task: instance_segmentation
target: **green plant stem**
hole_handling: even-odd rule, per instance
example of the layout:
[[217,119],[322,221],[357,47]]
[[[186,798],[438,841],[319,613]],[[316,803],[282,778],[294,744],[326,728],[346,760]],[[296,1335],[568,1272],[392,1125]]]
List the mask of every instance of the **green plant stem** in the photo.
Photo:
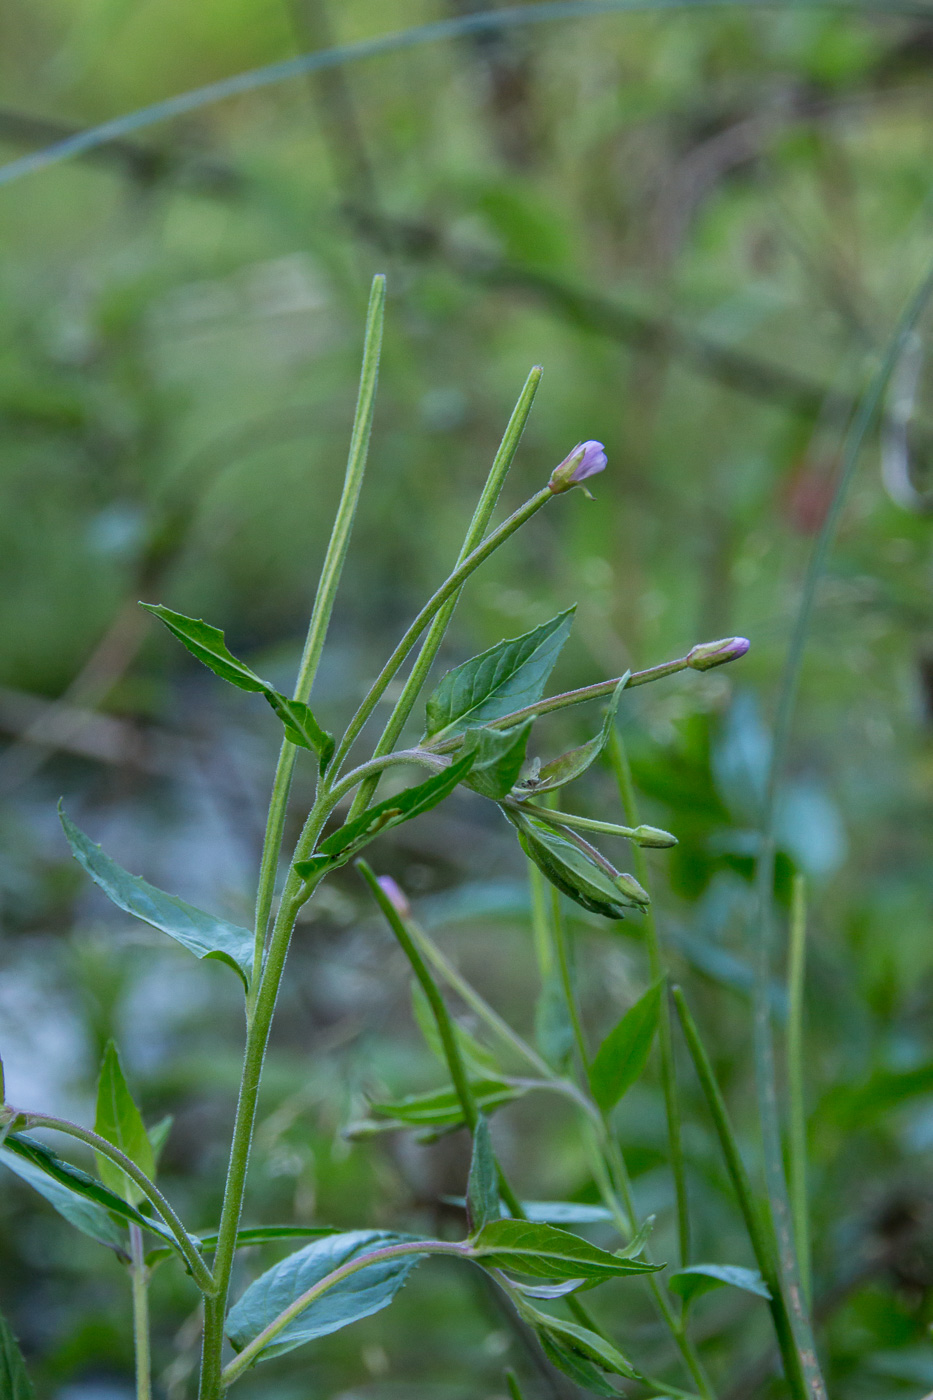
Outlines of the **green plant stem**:
[[[661,998],[658,1033],[662,1087],[665,1106],[670,1161],[675,1190],[680,1264],[684,1268],[690,1261],[690,1230],[689,1199],[682,1142],[680,1111],[677,1096],[676,1071],[669,1004],[666,993]],[[617,727],[613,725],[610,729],[607,747],[609,763],[616,781],[623,813],[627,821],[638,826],[640,817],[628,758]],[[644,910],[644,929],[652,982],[657,982],[667,975],[652,901]],[[650,893],[648,863],[642,848],[636,846],[633,852],[634,873],[637,880]]]
[[803,1011],[805,983],[806,939],[806,897],[804,876],[797,874],[794,879],[791,916],[788,967],[788,1016],[786,1038],[787,1075],[789,1110],[788,1161],[788,1187],[791,1201],[796,1247],[803,1290],[808,1306],[812,1295],[807,1170],[807,1142],[804,1081]]
[[[529,416],[543,371],[539,365],[531,370],[511,416],[461,548],[457,561],[459,566],[480,543],[488,526]],[[374,751],[373,758],[379,758],[391,752],[419,696],[448,628],[459,598],[459,591],[447,600],[433,620],[415,662]],[[378,774],[364,780],[351,808],[349,819],[356,817],[369,805],[378,782]]]
[[136,1400],[152,1400],[149,1314],[148,1295],[148,1270],[146,1265],[142,1233],[140,1226],[131,1224],[129,1228],[130,1250],[130,1269],[132,1297],[136,1387]]
[[[487,727],[498,729],[512,727],[530,718],[535,718],[581,703],[611,696],[623,678],[619,677],[548,697],[532,704],[488,722]],[[627,673],[625,690],[656,681],[690,668],[686,656],[637,672]],[[430,746],[435,753],[444,753],[453,750],[461,743],[460,736],[439,741]]]
[[[639,845],[639,828],[620,825],[583,817],[554,808],[547,808],[529,801],[514,802],[506,800],[501,804],[555,825],[563,826],[626,838]],[[677,842],[672,838],[669,845],[673,845]]]
[[[379,274],[373,279],[368,308],[360,383],[342,493],[320,575],[293,698],[308,702],[321,656],[346,555],[366,465],[373,415],[384,320],[385,277]],[[257,995],[286,817],[288,800],[298,749],[286,739],[282,743],[272,788],[257,889],[253,970],[247,1008],[251,1011]]]
[[336,751],[331,768],[334,774],[338,773],[350,749],[390,683],[424,630],[448,600],[459,591],[465,580],[511,536],[554,496],[548,487],[544,487],[528,500],[466,557],[422,608],[388,659],[350,723]]
[[129,1157],[100,1135],[68,1120],[46,1115],[23,1111],[21,1115],[27,1127],[53,1129],[83,1142],[114,1163],[135,1183],[150,1202],[171,1231],[198,1287],[208,1296],[215,1291],[215,1282],[179,1217],[159,1189]]
[[771,1293],[770,1306],[776,1336],[783,1360],[787,1383],[795,1400],[807,1400],[809,1389],[796,1344],[778,1270],[773,1239],[759,1212],[726,1105],[698,1030],[679,987],[673,987],[672,993],[688,1048],[719,1139],[721,1149],[759,1270]]
[[358,1256],[339,1267],[299,1296],[241,1351],[222,1373],[221,1382],[223,1387],[228,1386],[254,1362],[262,1351],[292,1321],[329,1290],[361,1270],[376,1264],[397,1258],[421,1254],[443,1255],[468,1259],[473,1256],[469,1242],[450,1242],[435,1240],[419,1240],[390,1246]]
[[559,891],[551,886],[550,895],[550,925],[559,976],[584,1081],[589,1083],[590,1061],[575,992],[566,928],[561,908]]
[[[241,1212],[264,1058],[278,994],[294,924],[301,907],[311,897],[317,881],[304,881],[290,868],[274,924],[253,1013],[248,1026],[240,1090],[238,1099],[213,1270],[216,1295],[205,1302],[200,1400],[218,1400],[222,1390],[221,1373],[224,1318]],[[325,803],[319,801],[311,811],[296,848],[295,859],[302,859],[310,854],[326,819]]]

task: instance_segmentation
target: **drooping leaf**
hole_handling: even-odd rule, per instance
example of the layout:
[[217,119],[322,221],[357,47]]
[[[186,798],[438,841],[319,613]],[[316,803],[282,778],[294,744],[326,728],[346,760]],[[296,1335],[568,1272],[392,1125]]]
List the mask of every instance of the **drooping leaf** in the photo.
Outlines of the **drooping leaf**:
[[628,670],[620,679],[613,693],[599,734],[580,747],[576,748],[541,766],[535,774],[522,781],[518,786],[517,795],[529,797],[560,788],[579,777],[591,767],[607,744],[622,692],[632,674]]
[[473,1135],[473,1143],[467,1189],[467,1214],[471,1233],[476,1234],[482,1231],[486,1225],[499,1219],[501,1214],[497,1165],[492,1145],[488,1124],[484,1115],[479,1114]]
[[58,1157],[42,1143],[24,1134],[18,1132],[9,1134],[2,1149],[4,1154],[10,1151],[79,1196],[97,1203],[122,1218],[166,1239],[176,1248],[175,1239],[170,1229],[159,1220],[141,1212],[103,1184],[80,1169]]
[[5,1316],[0,1311],[0,1400],[34,1400],[35,1392],[17,1341]]
[[21,1157],[3,1147],[0,1151],[0,1159],[6,1167],[43,1197],[68,1223],[98,1242],[116,1250],[125,1251],[127,1243],[126,1237],[107,1210],[100,1204],[79,1194],[42,1170],[31,1161]]
[[[240,1351],[300,1296],[350,1260],[388,1246],[414,1241],[416,1237],[385,1232],[364,1230],[340,1233],[316,1241],[269,1269],[252,1283],[227,1315],[226,1332],[234,1347]],[[374,1263],[343,1279],[292,1320],[260,1354],[258,1360],[271,1359],[315,1338],[328,1335],[389,1305],[423,1255],[413,1254]]]
[[587,1281],[582,1278],[573,1278],[557,1283],[532,1284],[514,1279],[510,1280],[510,1286],[516,1289],[525,1297],[552,1301],[566,1296],[580,1289]]
[[[431,775],[428,779],[374,805],[355,819],[343,825],[321,842],[319,849],[321,855],[339,859],[343,864],[376,833],[403,823],[434,807],[454,790],[470,770],[474,761],[474,754],[468,754],[460,757],[442,771]],[[316,873],[317,866],[305,871],[306,862],[297,862],[294,867],[300,875]]]
[[687,1303],[695,1298],[720,1287],[731,1286],[770,1300],[771,1296],[769,1289],[757,1270],[731,1265],[723,1265],[712,1263],[700,1263],[683,1268],[669,1275],[667,1285]]
[[190,618],[164,606],[142,603],[143,607],[160,619],[178,640],[200,661],[222,679],[247,692],[263,694],[284,725],[287,738],[293,743],[318,752],[322,772],[326,767],[334,750],[334,737],[321,728],[307,703],[287,698],[232,654],[226,645],[223,631],[199,619]]
[[611,876],[573,842],[560,834],[548,825],[521,812],[509,811],[508,816],[516,828],[523,850],[550,882],[584,908],[611,919],[623,919],[627,909],[641,908],[646,901],[632,898],[631,887],[621,888]]
[[108,856],[74,824],[60,806],[59,815],[73,855],[113,903],[126,912],[164,932],[201,958],[217,959],[232,966],[247,986],[252,964],[254,945],[253,934],[245,929],[209,914],[151,885],[140,877],[131,875]]
[[490,1222],[472,1242],[475,1255],[485,1266],[509,1269],[532,1276],[552,1279],[573,1278],[605,1278],[621,1275],[652,1272],[661,1266],[612,1254],[567,1231],[549,1225],[511,1219],[501,1219]]
[[590,1068],[590,1084],[595,1101],[604,1112],[608,1112],[634,1084],[644,1070],[658,1025],[663,984],[658,982],[633,1004],[601,1044]]
[[517,638],[503,641],[447,673],[426,702],[426,737],[453,737],[470,727],[486,724],[541,699],[547,681],[570,631],[574,612],[571,608],[539,627]]
[[[471,1033],[455,1021],[454,1030],[462,1055],[467,1066],[485,1078],[494,1078],[502,1072],[494,1054],[479,1042]],[[435,1018],[423,988],[414,978],[412,984],[412,1006],[415,1019],[428,1047],[437,1058],[446,1064],[446,1056]]]
[[[110,1040],[106,1046],[99,1076],[94,1131],[122,1152],[152,1180],[155,1173],[155,1161],[151,1144],[140,1113],[128,1088],[115,1044]],[[120,1167],[98,1152],[97,1159],[99,1174],[104,1184],[135,1206],[144,1198],[142,1192]]]
[[618,1392],[609,1385],[602,1373],[607,1372],[632,1380],[642,1380],[641,1376],[630,1361],[610,1343],[586,1327],[544,1313],[523,1301],[519,1305],[520,1314],[535,1330],[546,1355],[560,1369],[597,1394],[617,1396]]
[[524,724],[505,729],[471,728],[465,732],[462,753],[475,753],[474,763],[465,782],[482,795],[492,799],[504,798],[516,783],[525,759],[525,754],[532,724],[531,719]]
[[[382,1117],[390,1118],[408,1125],[455,1127],[464,1121],[460,1100],[453,1089],[445,1089],[425,1094],[410,1096],[397,1101],[372,1104],[372,1111]],[[470,1084],[478,1108],[487,1113],[521,1096],[525,1090],[496,1080],[479,1080]]]

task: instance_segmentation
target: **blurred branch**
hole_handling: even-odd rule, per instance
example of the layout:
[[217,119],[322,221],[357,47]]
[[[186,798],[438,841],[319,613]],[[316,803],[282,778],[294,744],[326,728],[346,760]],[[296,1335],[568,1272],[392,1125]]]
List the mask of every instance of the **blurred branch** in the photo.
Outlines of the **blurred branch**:
[[[211,158],[153,147],[121,137],[83,152],[84,159],[106,166],[115,167],[138,183],[146,185],[172,180],[187,188],[212,197],[228,198],[242,193],[246,183],[242,175],[229,164]],[[37,149],[76,136],[84,128],[61,120],[34,116],[8,108],[0,108],[0,142]]]
[[[150,775],[173,776],[190,760],[190,743],[151,726],[141,727],[129,721],[6,687],[0,687],[0,730],[28,740],[29,746],[47,746],[116,766],[133,768]],[[8,775],[15,780],[20,776],[15,769]],[[15,745],[4,756],[18,750]]]

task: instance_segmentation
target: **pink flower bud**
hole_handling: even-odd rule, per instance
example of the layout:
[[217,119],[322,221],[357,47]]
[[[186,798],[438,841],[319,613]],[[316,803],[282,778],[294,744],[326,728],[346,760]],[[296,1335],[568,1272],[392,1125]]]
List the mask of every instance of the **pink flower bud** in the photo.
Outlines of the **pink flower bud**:
[[745,655],[749,649],[751,643],[746,639],[739,636],[697,645],[689,652],[686,661],[691,668],[703,671],[739,658]]
[[552,493],[560,493],[570,489],[590,477],[603,471],[607,465],[607,457],[602,443],[594,440],[588,440],[577,445],[569,455],[553,471],[548,484]]
[[412,913],[411,907],[405,894],[396,881],[390,876],[380,876],[377,882],[397,913],[404,919],[411,918]]

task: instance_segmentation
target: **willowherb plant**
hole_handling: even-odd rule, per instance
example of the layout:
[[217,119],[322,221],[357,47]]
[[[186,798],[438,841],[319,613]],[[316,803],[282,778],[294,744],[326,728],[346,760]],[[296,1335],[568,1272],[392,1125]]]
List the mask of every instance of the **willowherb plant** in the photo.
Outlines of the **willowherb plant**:
[[[112,1045],[104,1055],[94,1130],[19,1106],[1,1108],[2,1159],[74,1225],[114,1251],[127,1267],[131,1289],[139,1399],[151,1396],[147,1280],[158,1262],[180,1263],[203,1298],[201,1400],[214,1400],[253,1366],[387,1307],[419,1261],[437,1254],[485,1269],[538,1339],[548,1361],[595,1395],[616,1395],[615,1377],[668,1397],[715,1395],[688,1323],[691,1299],[715,1285],[733,1285],[769,1300],[789,1391],[800,1400],[819,1394],[797,1304],[791,1309],[772,1227],[754,1196],[708,1059],[679,990],[672,994],[715,1124],[759,1270],[691,1260],[668,994],[641,848],[672,846],[676,838],[640,822],[615,716],[624,691],[689,668],[701,671],[742,657],[749,644],[739,637],[706,643],[665,664],[545,698],[544,688],[571,627],[573,608],[516,639],[505,640],[445,674],[427,698],[425,734],[415,747],[396,747],[425,685],[465,581],[547,503],[606,469],[601,443],[579,443],[535,494],[493,530],[490,522],[535,396],[541,371],[532,369],[503,438],[453,570],[413,620],[337,741],[321,727],[309,703],[345,558],[367,458],[382,331],[385,279],[376,277],[370,299],[360,388],[343,491],[325,557],[294,694],[288,698],[229,652],[221,630],[160,605],[144,604],[203,663],[229,684],[264,696],[284,727],[258,876],[253,930],[214,917],[126,872],[60,813],[74,857],[119,908],[170,935],[198,957],[222,960],[243,982],[246,1017],[245,1054],[220,1220],[207,1232],[192,1232],[156,1185],[161,1130],[145,1128]],[[453,1241],[361,1228],[348,1232],[284,1225],[249,1228],[240,1220],[264,1057],[296,917],[328,875],[353,860],[411,964],[418,985],[423,1028],[445,1059],[450,1081],[437,1092],[374,1107],[375,1119],[354,1126],[358,1136],[387,1127],[468,1128],[474,1145],[465,1195],[467,1236]],[[383,831],[431,810],[461,785],[499,806],[529,860],[538,937],[549,947],[576,1046],[576,1066],[556,1065],[511,1028],[460,974],[414,920],[402,889],[359,858]],[[579,1112],[603,1205],[543,1205],[518,1200],[495,1156],[487,1116],[533,1086],[568,1097]],[[642,918],[653,982],[590,1056],[576,1004],[559,910],[560,894],[605,919]],[[638,1220],[612,1111],[641,1074],[658,1038],[679,1229],[680,1267],[667,1271],[649,1255],[650,1220]],[[645,1281],[682,1364],[681,1386],[655,1379],[592,1319],[579,1294],[607,1280],[628,1275]],[[588,743],[543,763],[526,757],[533,722],[541,715],[600,698],[608,702],[600,729]],[[616,775],[626,826],[585,818],[552,806],[553,796],[603,756]],[[291,779],[301,750],[314,756],[317,789],[279,890],[277,884]],[[301,1237],[309,1241],[258,1277],[231,1303],[231,1272],[239,1247]],[[504,1053],[524,1066],[522,1076],[507,1073],[451,1018],[442,987],[463,999]],[[368,759],[348,768],[351,753],[376,707],[417,646],[414,662]],[[15,1340],[0,1318],[0,1400],[24,1400],[32,1391]],[[34,1129],[54,1130],[93,1148],[99,1174],[90,1176],[31,1135]],[[619,872],[591,842],[603,834],[630,840],[634,872]],[[397,766],[427,769],[427,775],[389,798],[375,799],[380,776]],[[566,1227],[607,1220],[621,1237],[614,1251],[598,1247]]]

